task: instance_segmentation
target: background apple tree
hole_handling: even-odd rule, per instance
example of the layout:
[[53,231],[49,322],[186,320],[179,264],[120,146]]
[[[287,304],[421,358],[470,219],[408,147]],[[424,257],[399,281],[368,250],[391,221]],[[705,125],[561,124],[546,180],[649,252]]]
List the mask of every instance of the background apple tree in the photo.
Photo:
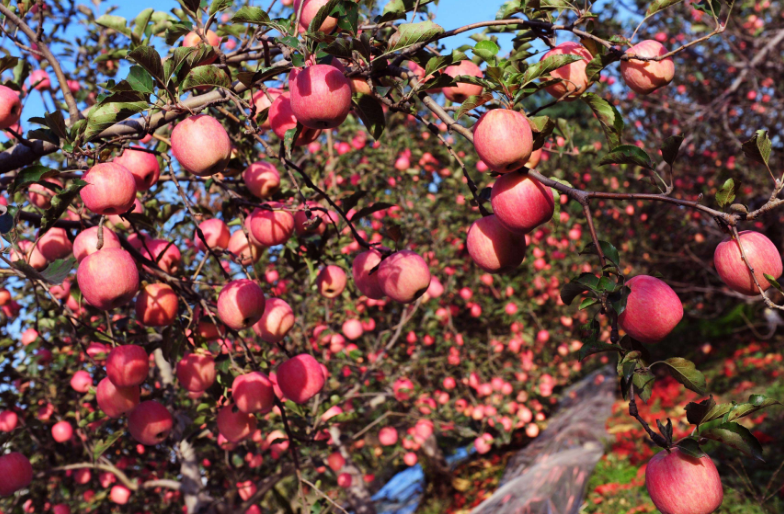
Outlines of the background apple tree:
[[[275,3],[183,0],[172,13],[146,9],[131,21],[74,1],[2,1],[4,48],[0,118],[8,138],[0,155],[2,255],[0,390],[0,508],[4,512],[148,511],[153,512],[376,511],[369,497],[397,470],[420,463],[435,494],[449,493],[448,453],[469,444],[479,455],[535,439],[557,405],[559,391],[589,370],[612,362],[630,415],[666,462],[696,462],[707,471],[688,483],[661,483],[649,466],[649,493],[662,512],[694,512],[695,494],[707,514],[722,503],[722,484],[704,447],[762,459],[765,449],[743,422],[779,401],[756,393],[743,402],[719,401],[690,356],[741,326],[758,338],[772,338],[781,322],[781,140],[783,22],[781,3],[661,0],[594,7],[560,0],[506,1],[495,18],[460,27],[441,27],[430,1],[393,0],[386,4],[340,0]],[[652,416],[644,407],[658,380],[674,380],[698,396],[687,407],[689,430]],[[44,117],[25,117],[24,102],[29,95],[41,95],[47,112]],[[470,30],[474,44],[447,51],[449,38]],[[712,322],[734,312],[733,327]],[[732,335],[728,352],[749,341]]]

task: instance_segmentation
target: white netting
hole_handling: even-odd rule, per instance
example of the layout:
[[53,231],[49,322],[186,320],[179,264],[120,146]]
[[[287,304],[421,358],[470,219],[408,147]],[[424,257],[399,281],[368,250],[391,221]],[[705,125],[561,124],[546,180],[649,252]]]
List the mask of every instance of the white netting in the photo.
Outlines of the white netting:
[[559,412],[540,436],[509,461],[500,487],[496,493],[474,509],[471,514],[577,514],[580,509],[586,483],[596,463],[602,456],[607,435],[604,427],[615,399],[616,375],[612,368],[604,368],[593,373],[565,392]]

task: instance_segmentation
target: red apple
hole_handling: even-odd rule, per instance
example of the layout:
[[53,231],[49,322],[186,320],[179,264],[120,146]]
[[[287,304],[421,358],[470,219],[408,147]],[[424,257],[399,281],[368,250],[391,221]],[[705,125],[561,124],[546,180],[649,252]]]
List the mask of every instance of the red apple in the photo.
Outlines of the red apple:
[[668,284],[657,278],[645,275],[638,275],[625,282],[631,290],[628,297],[626,308],[618,318],[619,327],[626,331],[630,336],[644,343],[652,343],[660,341],[671,332],[683,317],[683,306],[677,295]]
[[73,427],[69,422],[65,421],[61,421],[52,426],[51,430],[52,436],[55,441],[59,443],[63,443],[68,441],[72,438],[73,434]]
[[136,298],[135,311],[138,322],[145,326],[152,327],[161,327],[171,325],[176,318],[178,310],[178,296],[169,285],[162,283],[154,283],[146,286]]
[[500,222],[496,215],[491,215],[476,220],[470,227],[467,235],[466,246],[469,254],[474,262],[483,270],[489,273],[504,273],[517,267],[524,261],[526,248],[525,237],[521,234],[517,234],[510,231]]
[[[351,108],[351,90],[348,80],[335,66],[316,64],[298,72],[290,81],[291,107],[293,114],[302,125],[314,129],[329,129],[339,127],[346,118]],[[313,2],[322,0],[309,0]]]
[[338,452],[334,452],[327,457],[327,463],[330,468],[334,471],[338,471],[344,467],[346,461],[344,457]]
[[38,91],[43,91],[51,88],[51,80],[47,72],[41,69],[37,69],[32,71],[29,76],[28,82],[32,88]]
[[118,418],[130,411],[139,404],[140,398],[140,390],[139,386],[125,387],[116,387],[108,377],[101,380],[98,385],[96,391],[96,399],[99,407],[105,414],[111,418]]
[[[184,47],[195,47],[205,44],[200,35],[200,34],[195,31],[191,31],[184,37],[182,45]],[[211,30],[208,30],[204,39],[205,39],[208,45],[215,47],[220,47],[222,40],[216,33]],[[207,65],[212,63],[217,59],[217,55],[213,55],[213,56],[206,58],[199,62],[197,66]]]
[[264,247],[255,241],[249,241],[242,229],[239,229],[231,235],[228,246],[228,251],[233,254],[241,265],[246,266],[257,262],[261,257]]
[[719,508],[723,500],[723,491],[720,476],[711,458],[706,455],[700,458],[696,458],[689,456],[677,448],[670,448],[655,455],[648,463],[645,474],[645,484],[652,501],[662,514],[711,514]]
[[179,268],[181,261],[181,254],[176,245],[169,241],[161,239],[155,239],[151,240],[146,240],[139,252],[148,259],[157,263],[158,267],[166,273],[175,273]]
[[124,214],[132,208],[136,199],[136,185],[134,177],[128,169],[114,161],[109,163],[100,163],[94,166],[83,176],[83,180],[89,184],[80,191],[81,198],[86,208],[97,214],[112,215]]
[[[283,93],[283,89],[273,88],[267,88],[266,91],[260,90],[254,93],[252,97],[256,111],[256,119],[258,122],[258,117],[266,110],[270,108],[271,104]],[[270,126],[269,113],[267,118],[259,124],[260,128],[267,130],[271,128]]]
[[393,254],[382,261],[377,271],[378,281],[385,295],[395,301],[403,303],[411,303],[424,294],[428,289],[431,279],[429,268],[424,259],[413,251],[403,250]]
[[[53,178],[47,178],[40,181],[41,183],[32,184],[28,189],[28,197],[31,203],[37,207],[44,210],[48,209],[51,205],[51,200],[56,193],[58,191],[64,186],[61,180]],[[48,184],[44,186],[42,183]]]
[[0,474],[3,478],[0,482],[0,497],[5,497],[10,496],[17,491],[26,487],[32,482],[33,472],[29,459],[20,453],[13,452],[0,456]]
[[266,209],[256,208],[246,220],[246,226],[248,231],[256,242],[264,246],[269,247],[285,243],[292,235],[294,231],[294,218],[288,211],[282,210],[283,206],[278,203],[274,202],[269,204],[270,209]]
[[530,125],[525,115],[519,112],[506,109],[494,109],[483,114],[473,127],[474,135],[474,146],[479,156],[487,165],[490,169],[499,173],[507,173],[519,169],[525,165],[531,155],[533,147],[533,138]]
[[[638,94],[645,95],[649,94],[656,90],[669,84],[674,79],[674,63],[670,57],[659,61],[622,60],[620,66],[621,75],[625,83]],[[633,46],[626,51],[626,55],[643,57],[648,58],[662,56],[668,53],[667,49],[660,43],[654,40],[645,40]]]
[[334,265],[329,265],[321,269],[316,279],[316,283],[319,294],[325,298],[331,299],[339,296],[345,289],[347,278],[344,270],[338,266]]
[[230,282],[222,289],[218,299],[217,312],[221,321],[234,330],[239,330],[250,327],[261,319],[265,309],[265,298],[262,289],[253,280],[241,279]]
[[13,431],[16,427],[18,422],[18,416],[14,411],[6,410],[4,411],[0,411],[0,432],[9,432]]
[[37,245],[37,249],[46,260],[50,262],[68,257],[72,252],[73,246],[68,237],[67,233],[64,228],[54,227],[49,229],[46,233],[38,239]]
[[[763,234],[753,231],[743,231],[738,234],[746,256],[763,291],[768,289],[770,284],[763,274],[771,275],[777,280],[782,274],[782,259],[777,247]],[[759,294],[759,290],[754,282],[751,272],[743,261],[738,242],[733,239],[726,239],[717,246],[714,255],[714,264],[720,277],[728,287],[743,294],[750,295]]]
[[112,502],[119,505],[123,505],[127,504],[131,496],[131,492],[128,488],[123,485],[114,485],[110,491],[109,497]]
[[257,323],[252,326],[253,331],[264,341],[268,343],[276,343],[282,340],[293,326],[295,321],[295,316],[293,310],[289,304],[280,298],[268,298],[265,303],[264,313]]
[[160,165],[155,155],[140,149],[142,147],[133,147],[124,150],[122,154],[112,161],[123,166],[129,170],[133,176],[135,181],[137,191],[147,191],[158,182],[160,175]]
[[[458,80],[458,84],[454,86],[444,87],[443,92],[447,99],[453,102],[461,103],[471,96],[481,95],[483,90],[482,86],[464,82]],[[444,71],[445,74],[455,78],[462,76],[470,76],[479,78],[483,78],[483,72],[476,64],[469,60],[464,60],[456,65],[448,66]]]
[[[280,139],[284,139],[287,131],[296,128],[297,124],[297,119],[291,107],[290,92],[285,92],[278,96],[271,105],[268,120],[273,131]],[[294,146],[303,146],[312,143],[321,134],[321,130],[304,127],[294,142]]]
[[298,404],[304,404],[321,391],[325,383],[325,377],[321,366],[315,358],[309,354],[300,354],[285,361],[278,367],[276,375],[278,385],[286,398]]
[[260,372],[252,372],[247,374],[237,376],[234,380],[232,386],[232,398],[235,402],[238,409],[242,412],[247,414],[251,414],[259,412],[263,414],[271,411],[274,405],[274,396],[273,385],[269,378],[264,374]]
[[[97,251],[98,235],[99,226],[94,226],[80,232],[75,238],[72,249],[75,257],[79,263],[87,256]],[[121,248],[119,239],[113,231],[105,227],[103,229],[103,249],[117,248]]]
[[271,163],[264,161],[259,161],[251,164],[243,172],[243,180],[250,193],[261,199],[267,198],[279,190],[280,186],[280,175],[276,167]]
[[84,299],[95,308],[102,310],[110,310],[126,304],[134,297],[139,287],[139,277],[135,262],[127,251],[117,248],[109,248],[90,254],[81,261],[77,270],[77,280]]
[[551,189],[526,173],[517,172],[504,175],[497,180],[492,188],[491,203],[495,215],[504,226],[511,231],[521,233],[527,233],[550,220],[554,213],[554,197]]
[[388,426],[381,429],[378,436],[380,444],[384,446],[392,446],[396,444],[398,440],[398,434],[397,430],[393,427]]
[[584,47],[578,43],[572,42],[565,42],[558,45],[543,55],[542,60],[555,55],[575,55],[584,58],[566,65],[550,72],[550,77],[554,79],[560,79],[561,81],[553,85],[547,87],[546,91],[552,96],[559,99],[567,95],[566,101],[571,101],[583,93],[590,85],[586,72],[587,65],[593,58],[590,52]]
[[172,132],[171,139],[173,155],[184,169],[195,176],[207,177],[224,171],[231,157],[231,141],[225,129],[216,118],[206,115],[195,115],[184,120],[177,124]]
[[256,419],[253,415],[240,411],[235,405],[231,404],[220,409],[217,416],[217,424],[219,432],[231,443],[237,443],[249,437],[256,429]]
[[359,254],[355,257],[352,263],[352,275],[356,286],[362,294],[371,299],[377,300],[384,297],[384,292],[378,281],[378,272],[370,273],[374,268],[379,265],[382,259],[382,254],[374,248]]
[[176,369],[177,378],[183,388],[189,391],[194,392],[204,391],[211,387],[216,378],[215,362],[213,357],[209,354],[187,353],[183,357],[178,363]]
[[[231,236],[228,227],[224,221],[217,218],[213,218],[201,222],[199,226],[206,241],[208,246],[214,250],[224,250],[228,248],[229,243]],[[198,234],[194,232],[194,242],[195,246],[199,251],[206,252],[207,249]]]
[[146,351],[138,345],[129,344],[118,346],[112,349],[107,358],[105,367],[107,376],[116,387],[129,387],[142,384],[147,378],[149,371],[149,357]]
[[342,331],[344,336],[349,340],[354,341],[362,337],[364,333],[364,329],[361,322],[356,319],[347,319],[342,325]]
[[93,385],[93,379],[87,371],[81,370],[77,370],[73,375],[70,381],[71,388],[80,393],[84,393],[88,392]]
[[162,442],[168,437],[173,425],[173,419],[171,413],[162,405],[156,401],[150,400],[141,403],[132,410],[128,417],[128,429],[134,439],[138,442],[144,445],[152,446]]
[[7,129],[17,124],[20,119],[22,107],[20,98],[17,92],[5,86],[0,86],[0,129]]
[[[300,33],[308,30],[311,22],[316,16],[320,9],[326,5],[329,0],[304,0],[299,21]],[[327,17],[320,26],[317,31],[329,34],[336,28],[338,19],[334,17]],[[293,6],[294,12],[298,12],[303,0],[294,0]]]

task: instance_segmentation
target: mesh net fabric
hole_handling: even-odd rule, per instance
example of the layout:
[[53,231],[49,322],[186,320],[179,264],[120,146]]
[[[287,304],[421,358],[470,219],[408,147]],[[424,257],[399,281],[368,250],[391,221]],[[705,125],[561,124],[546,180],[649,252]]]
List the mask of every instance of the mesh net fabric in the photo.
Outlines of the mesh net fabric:
[[595,465],[604,453],[604,444],[607,434],[604,427],[615,399],[616,375],[611,366],[596,371],[565,391],[559,412],[551,421],[544,432],[530,444],[510,459],[498,490],[493,495],[473,510],[471,514],[577,514],[581,507],[585,486]]

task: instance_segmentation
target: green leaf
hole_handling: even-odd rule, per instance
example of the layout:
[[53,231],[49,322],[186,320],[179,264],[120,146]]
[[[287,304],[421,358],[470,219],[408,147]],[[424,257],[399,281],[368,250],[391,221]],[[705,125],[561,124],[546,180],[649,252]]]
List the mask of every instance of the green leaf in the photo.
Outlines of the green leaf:
[[[619,253],[616,247],[607,241],[599,240],[599,244],[606,259],[613,263],[616,267],[620,267],[620,260]],[[592,242],[585,246],[579,255],[598,255],[595,244]]]
[[645,14],[646,17],[649,17],[671,6],[681,2],[683,0],[654,0],[649,6]]
[[192,30],[192,26],[188,24],[180,23],[172,23],[167,29],[165,35],[165,41],[167,45],[174,45],[179,38],[187,34]]
[[592,93],[585,93],[581,98],[592,110],[601,125],[610,148],[614,148],[621,144],[621,135],[623,132],[623,119],[617,109],[605,99]]
[[701,458],[707,454],[701,449],[701,448],[698,442],[694,438],[689,437],[681,440],[677,442],[675,446],[683,452],[693,458]]
[[182,89],[186,90],[201,86],[207,86],[220,87],[228,90],[231,86],[231,81],[225,71],[213,65],[204,65],[195,67],[190,71],[182,84]]
[[151,94],[155,91],[153,79],[149,72],[140,66],[132,66],[126,79],[127,82],[133,90],[146,94]]
[[732,406],[729,404],[717,404],[711,395],[711,397],[698,403],[692,402],[686,405],[685,409],[689,423],[696,425],[723,417],[729,411]]
[[209,15],[211,16],[220,11],[227,9],[233,5],[233,0],[213,0],[210,6]]
[[118,440],[125,434],[125,429],[118,429],[113,433],[105,440],[99,440],[95,445],[93,449],[93,459],[96,460],[104,453]]
[[22,170],[17,174],[8,190],[10,196],[12,196],[20,189],[26,186],[40,181],[46,178],[58,176],[59,172],[58,171],[42,165],[36,164]]
[[719,207],[723,208],[723,207],[732,203],[735,199],[736,195],[740,188],[740,182],[736,183],[732,178],[728,178],[724,183],[720,189],[716,194],[715,198]]
[[95,58],[92,62],[96,64],[102,62],[121,59],[125,58],[129,53],[128,49],[120,48],[115,49],[109,49],[106,53],[102,53]]
[[[417,0],[390,0],[385,6],[380,17],[376,21],[380,23],[397,19],[405,18],[405,13],[412,11],[417,4]],[[420,0],[418,3],[419,7],[422,7],[434,1],[435,0]]]
[[68,132],[62,112],[58,110],[51,113],[46,113],[45,117],[48,127],[59,137],[63,139],[68,139]]
[[149,8],[144,10],[135,18],[134,23],[133,36],[135,41],[140,42],[142,37],[151,18],[154,12],[154,8]]
[[127,20],[123,17],[105,14],[104,14],[95,21],[96,24],[107,28],[112,29],[129,37],[131,37],[131,30],[127,26]]
[[596,276],[590,273],[584,273],[578,277],[578,278],[567,283],[561,288],[560,295],[563,302],[568,305],[571,305],[575,298],[589,291],[596,292],[599,280]]
[[86,141],[90,141],[96,137],[104,130],[116,123],[145,110],[149,107],[147,102],[139,97],[139,93],[133,92],[123,92],[114,94],[99,105],[95,106],[88,114],[86,127],[83,135]]
[[730,422],[726,422],[720,418],[702,425],[699,430],[700,437],[714,440],[738,450],[747,455],[762,460],[762,448],[760,444],[748,429],[736,423]]
[[782,293],[784,293],[784,287],[783,289],[781,285],[772,275],[765,273],[763,273],[763,275],[769,283]]
[[451,54],[443,54],[439,56],[435,56],[428,59],[425,69],[425,76],[427,77],[432,75],[436,71],[466,59],[466,55],[462,52],[458,50],[453,50]]
[[152,77],[160,81],[160,83],[164,83],[165,79],[164,74],[164,68],[160,56],[156,50],[149,46],[139,46],[129,53],[127,57],[135,62],[140,66],[150,73]]
[[602,54],[595,55],[586,67],[586,75],[589,81],[594,81],[596,76],[606,67],[619,59],[617,53],[600,53]]
[[632,382],[638,397],[644,402],[647,402],[650,398],[652,394],[653,385],[655,381],[655,375],[649,371],[645,371],[643,372],[636,372],[632,377]]
[[383,133],[386,125],[386,119],[382,108],[380,104],[373,96],[361,94],[357,96],[355,103],[355,111],[375,140],[379,140]]
[[579,310],[582,310],[594,305],[600,302],[600,300],[596,298],[586,298],[581,302],[579,306]]
[[75,180],[72,184],[58,193],[52,198],[50,208],[46,210],[42,218],[41,229],[39,236],[51,228],[67,209],[67,208],[80,192],[82,188],[89,184],[81,180]]
[[679,149],[685,138],[681,135],[673,135],[664,140],[661,150],[664,161],[671,165],[673,165],[678,155]]
[[598,341],[584,343],[580,350],[578,356],[578,360],[582,361],[589,356],[599,353],[610,352],[608,351],[622,352],[622,350],[619,346]]
[[619,290],[612,293],[608,295],[608,299],[616,313],[619,317],[625,310],[630,290],[629,286],[623,285]]
[[766,130],[757,130],[752,138],[742,144],[742,149],[745,155],[751,160],[765,164],[767,167],[772,146],[772,143],[768,135]]
[[0,58],[0,74],[7,70],[12,69],[17,66],[19,61],[17,57],[9,56],[4,57]]
[[308,28],[308,33],[313,34],[318,33],[320,28],[324,22],[330,15],[331,11],[343,0],[328,0],[328,2],[321,7],[311,21]]
[[570,54],[563,54],[559,55],[553,55],[530,66],[524,73],[523,82],[526,83],[532,81],[557,69],[577,61],[584,60],[582,56]]
[[459,109],[455,112],[454,117],[455,120],[459,120],[463,115],[473,109],[481,106],[493,100],[494,97],[492,93],[488,92],[481,95],[468,97],[461,105]]
[[345,39],[339,38],[323,48],[323,51],[328,54],[340,58],[349,59],[352,57],[352,53],[351,42]]
[[299,136],[302,131],[304,127],[298,122],[296,127],[291,129],[287,130],[284,135],[284,147],[287,158],[291,159],[291,152],[295,142]]
[[696,368],[694,363],[686,359],[680,358],[671,358],[664,361],[660,361],[668,366],[671,376],[687,388],[701,395],[706,394],[706,381],[704,375]]
[[547,116],[539,116],[535,117],[529,117],[528,119],[534,137],[533,150],[541,149],[549,136],[550,137],[556,126],[556,121]]
[[69,275],[76,265],[76,258],[72,255],[65,259],[59,259],[51,262],[41,274],[45,281],[51,284],[61,284],[65,278]]
[[598,165],[617,164],[627,164],[636,165],[650,169],[651,167],[651,159],[645,151],[634,145],[621,145],[616,147],[599,161]]
[[773,405],[782,405],[781,402],[774,399],[768,398],[763,395],[751,395],[747,403],[743,403],[733,406],[727,415],[725,421],[733,421],[752,414],[758,411]]
[[389,52],[397,51],[415,45],[415,44],[429,41],[434,37],[443,33],[444,29],[440,26],[430,21],[425,21],[417,23],[408,23],[399,25],[396,32],[392,36],[389,41]]
[[233,23],[246,23],[262,25],[270,21],[269,17],[263,9],[258,7],[243,6],[234,15],[231,21]]
[[497,55],[500,51],[500,47],[494,42],[490,40],[484,40],[477,43],[473,49],[473,53],[481,58],[485,61],[490,62],[495,60]]

